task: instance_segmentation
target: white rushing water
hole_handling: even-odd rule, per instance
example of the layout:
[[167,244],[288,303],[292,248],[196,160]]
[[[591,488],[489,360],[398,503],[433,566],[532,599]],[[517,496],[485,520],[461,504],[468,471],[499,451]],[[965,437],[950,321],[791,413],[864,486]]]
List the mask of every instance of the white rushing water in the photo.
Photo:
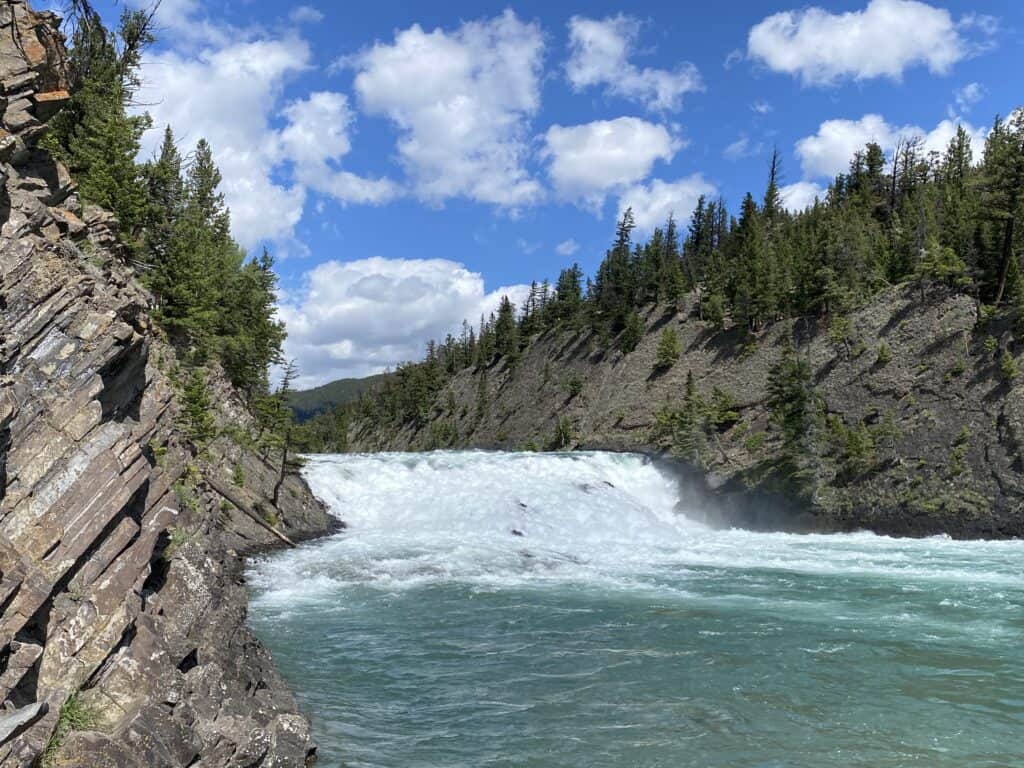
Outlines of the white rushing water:
[[688,508],[681,502],[678,478],[644,456],[603,452],[554,454],[469,452],[436,452],[427,454],[380,454],[311,457],[304,472],[314,491],[351,527],[345,535],[267,564],[258,571],[265,587],[283,600],[314,599],[347,583],[362,583],[385,589],[401,589],[450,580],[486,585],[513,585],[562,580],[609,588],[680,589],[680,583],[660,584],[645,578],[667,566],[773,569],[809,574],[890,576],[894,579],[1023,584],[1019,568],[1020,542],[956,542],[947,538],[897,539],[870,534],[818,535],[771,534],[734,530],[715,530],[687,516]]
[[867,768],[1024,766],[1024,547],[1022,542],[897,539],[867,534],[795,535],[712,529],[697,521],[676,476],[641,456],[603,453],[538,454],[442,452],[313,457],[304,470],[312,488],[350,528],[334,537],[256,561],[251,567],[252,621],[314,720],[323,766],[353,768],[632,766],[817,768],[827,765]]

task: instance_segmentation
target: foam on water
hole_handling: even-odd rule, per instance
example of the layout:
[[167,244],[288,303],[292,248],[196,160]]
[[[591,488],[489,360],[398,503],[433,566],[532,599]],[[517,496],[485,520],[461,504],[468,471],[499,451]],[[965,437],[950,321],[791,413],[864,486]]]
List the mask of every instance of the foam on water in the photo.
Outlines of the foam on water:
[[808,536],[711,529],[688,516],[677,477],[642,456],[604,453],[531,454],[440,452],[312,457],[303,470],[313,489],[350,528],[335,537],[255,561],[250,568],[253,624],[314,719],[323,765],[333,768],[535,766],[732,768],[738,766],[897,768],[1024,765],[1024,643],[1024,542],[891,539],[866,533]]
[[[261,563],[254,574],[262,602],[310,601],[355,583],[392,591],[447,581],[496,586],[566,582],[608,588],[680,591],[679,568],[785,571],[795,574],[896,578],[909,591],[929,582],[1024,586],[1019,565],[1021,542],[956,542],[944,536],[921,540],[888,538],[866,533],[835,535],[796,535],[714,530],[685,516],[677,478],[644,456],[601,452],[554,454],[469,452],[319,456],[311,458],[303,472],[314,491],[350,528],[333,539]],[[672,567],[672,583],[659,582],[658,571]]]

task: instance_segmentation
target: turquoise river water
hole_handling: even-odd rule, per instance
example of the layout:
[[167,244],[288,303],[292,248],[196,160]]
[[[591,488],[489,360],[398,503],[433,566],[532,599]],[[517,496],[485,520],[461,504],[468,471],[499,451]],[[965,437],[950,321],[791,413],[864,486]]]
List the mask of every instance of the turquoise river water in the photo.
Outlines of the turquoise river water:
[[690,520],[676,479],[641,456],[602,453],[522,454],[446,452],[314,457],[304,471],[314,491],[351,525],[342,535],[251,563],[251,625],[268,646],[314,723],[322,767],[511,767],[820,768],[833,766],[955,768],[1024,766],[1024,542],[960,542],[942,538],[907,540],[864,534],[804,536],[713,530]]

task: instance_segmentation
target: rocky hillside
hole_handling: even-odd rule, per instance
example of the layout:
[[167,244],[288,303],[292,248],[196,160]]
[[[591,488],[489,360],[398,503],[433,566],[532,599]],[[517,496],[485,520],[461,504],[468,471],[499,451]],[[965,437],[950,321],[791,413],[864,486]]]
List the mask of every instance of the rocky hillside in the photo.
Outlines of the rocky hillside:
[[22,0],[0,1],[0,431],[0,766],[139,766],[303,766],[315,756],[307,722],[259,642],[245,629],[246,598],[241,559],[248,553],[330,531],[337,525],[298,478],[288,478],[277,509],[269,507],[277,466],[252,448],[253,421],[231,387],[214,375],[216,413],[221,435],[200,452],[186,439],[179,405],[180,371],[173,351],[149,322],[150,297],[139,285],[118,246],[115,220],[102,210],[83,204],[67,171],[37,146],[49,119],[66,99],[63,44],[54,15],[34,12]]
[[[696,461],[678,460],[689,476],[686,486],[703,497],[692,506],[727,524],[798,530],[871,530],[902,535],[946,533],[959,537],[1004,537],[1024,535],[1024,478],[1020,454],[1024,431],[1024,390],[1015,376],[1009,328],[980,320],[974,299],[942,288],[908,284],[882,292],[840,328],[813,321],[777,323],[748,343],[735,331],[716,331],[696,317],[694,296],[681,308],[648,307],[645,315],[646,333],[636,350],[627,355],[592,334],[553,330],[533,340],[513,368],[500,361],[487,370],[464,369],[439,393],[427,424],[385,427],[364,417],[352,420],[348,436],[350,450],[412,450],[436,447],[614,449],[680,456],[670,425],[683,407],[688,372],[703,403],[718,409]],[[792,494],[776,473],[781,438],[768,403],[768,375],[792,340],[809,362],[821,406],[814,450],[816,464],[810,494]],[[678,333],[682,357],[667,371],[655,370],[658,341],[666,328]]]

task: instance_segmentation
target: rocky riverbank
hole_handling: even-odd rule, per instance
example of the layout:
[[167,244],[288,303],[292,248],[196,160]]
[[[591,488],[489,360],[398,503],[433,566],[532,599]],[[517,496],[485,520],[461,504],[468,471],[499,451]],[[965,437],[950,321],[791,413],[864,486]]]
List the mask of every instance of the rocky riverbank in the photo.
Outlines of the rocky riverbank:
[[[942,288],[907,284],[884,290],[839,327],[816,321],[775,324],[751,341],[728,329],[720,331],[699,320],[693,295],[680,307],[648,307],[644,317],[646,332],[637,349],[625,356],[615,344],[587,333],[553,330],[533,340],[513,367],[499,361],[487,370],[467,369],[457,374],[438,395],[428,422],[395,428],[361,417],[351,422],[347,441],[351,450],[420,450],[439,446],[517,449],[550,447],[595,448],[679,455],[663,425],[682,407],[688,373],[702,401],[719,409],[714,428],[704,436],[699,463],[677,460],[711,519],[750,527],[807,531],[871,530],[894,535],[948,534],[955,537],[1008,537],[1024,535],[1024,480],[1021,451],[1024,434],[1024,390],[1007,359],[1012,337],[1007,325],[981,321],[974,299]],[[774,471],[782,446],[768,401],[768,375],[793,339],[808,362],[822,407],[814,446],[816,464],[810,496],[789,494]],[[660,333],[669,327],[678,333],[682,356],[669,370],[655,370]]]
[[212,400],[221,435],[199,453],[182,429],[179,368],[174,353],[148,319],[152,299],[140,286],[116,238],[117,223],[106,211],[83,204],[67,171],[37,145],[48,118],[67,100],[62,39],[54,15],[34,12],[21,0],[2,0],[0,7],[0,304],[0,696],[0,766],[301,766],[315,758],[308,725],[266,651],[245,627],[247,597],[241,564],[246,553],[328,533],[338,526],[298,477],[288,478],[276,509],[269,506],[280,460],[257,451],[250,439],[256,428],[238,395],[214,372]]

